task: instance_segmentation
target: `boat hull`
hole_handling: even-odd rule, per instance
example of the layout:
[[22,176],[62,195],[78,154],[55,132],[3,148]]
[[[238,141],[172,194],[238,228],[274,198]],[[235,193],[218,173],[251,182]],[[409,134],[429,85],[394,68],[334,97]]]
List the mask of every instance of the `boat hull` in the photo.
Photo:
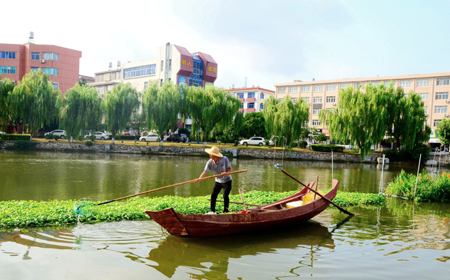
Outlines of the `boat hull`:
[[[185,215],[180,213],[176,213],[172,208],[168,208],[161,211],[145,211],[152,219],[173,235],[187,237],[204,237],[235,234],[253,231],[258,231],[297,224],[308,220],[322,212],[329,206],[329,202],[321,198],[315,200],[303,206],[292,208],[284,208],[286,203],[297,200],[307,193],[308,189],[305,188],[300,192],[281,200],[264,206],[259,209],[255,209],[251,210],[246,214],[235,213],[231,214],[209,215]],[[333,200],[336,195],[338,186],[338,181],[333,179],[333,187],[325,196],[328,200]]]

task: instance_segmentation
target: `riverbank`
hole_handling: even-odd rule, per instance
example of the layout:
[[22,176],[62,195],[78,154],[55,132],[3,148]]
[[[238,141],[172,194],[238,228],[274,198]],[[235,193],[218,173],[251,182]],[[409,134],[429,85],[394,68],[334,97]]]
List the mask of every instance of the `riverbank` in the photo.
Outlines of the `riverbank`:
[[[71,200],[35,201],[0,201],[0,228],[6,229],[65,226],[75,225],[79,221],[85,223],[93,223],[130,220],[146,220],[151,219],[145,214],[144,210],[159,211],[172,206],[176,212],[187,214],[202,214],[208,212],[210,208],[209,196],[190,197],[168,196],[154,198],[140,197],[131,198],[122,202],[115,202],[99,206],[92,206],[100,202],[90,202],[89,200],[87,205],[79,208],[85,212],[81,215],[77,215],[74,210],[75,204],[80,205],[80,201]],[[333,201],[338,205],[343,207],[368,205],[383,206],[386,202],[384,196],[376,194],[358,193],[343,193],[339,192]],[[249,191],[243,195],[246,204],[265,205],[289,196],[298,191],[280,192]],[[230,211],[235,212],[244,210],[243,204],[230,204]],[[230,201],[241,202],[240,195],[230,195]],[[222,203],[218,202],[217,210],[222,209]],[[223,200],[222,195],[219,195],[218,200]]]
[[[32,141],[37,143],[35,147],[29,149],[62,152],[106,153],[119,153],[157,155],[196,156],[208,156],[205,152],[205,147],[209,147],[217,145],[224,154],[229,157],[266,159],[320,161],[332,161],[332,154],[328,152],[318,152],[306,149],[294,148],[290,151],[285,151],[281,148],[277,148],[265,146],[261,147],[258,146],[254,147],[236,146],[229,144],[209,143],[205,144],[183,143],[170,143],[164,142],[162,147],[159,142],[119,141],[112,145],[109,141],[96,141],[90,146],[86,145],[86,141],[76,141],[70,144],[67,140],[49,141],[45,139],[36,139]],[[377,163],[377,160],[381,155],[377,153],[367,156],[362,162],[359,154],[344,151],[333,153],[333,161],[338,162],[347,162],[356,163],[360,162],[369,163]],[[4,141],[0,146],[1,149],[12,149],[14,141]]]

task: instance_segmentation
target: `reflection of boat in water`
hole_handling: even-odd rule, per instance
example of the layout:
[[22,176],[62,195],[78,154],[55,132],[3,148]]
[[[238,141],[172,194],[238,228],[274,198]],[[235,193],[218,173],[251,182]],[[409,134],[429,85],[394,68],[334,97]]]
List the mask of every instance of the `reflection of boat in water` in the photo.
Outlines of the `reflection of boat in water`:
[[[323,196],[329,200],[321,199],[318,195],[316,199],[302,205],[303,199],[310,189],[304,188],[299,192],[286,198],[280,200],[257,208],[251,209],[246,213],[235,213],[219,215],[201,215],[189,214],[187,215],[175,212],[173,208],[169,208],[159,211],[145,211],[152,219],[173,235],[191,237],[199,237],[225,235],[233,234],[252,231],[262,231],[273,228],[282,227],[293,224],[306,221],[319,214],[327,208],[336,195],[339,183],[338,180],[333,179],[332,184],[332,188],[328,193]],[[315,182],[311,182],[308,186],[312,187]]]
[[243,234],[235,236],[230,236],[226,238],[215,237],[206,239],[192,238],[187,239],[174,236],[169,236],[156,248],[151,250],[147,259],[157,263],[157,265],[148,264],[169,278],[173,276],[178,267],[187,267],[198,268],[205,267],[203,263],[212,263],[210,270],[226,273],[228,269],[228,262],[230,258],[239,259],[244,256],[254,256],[263,253],[268,253],[275,252],[279,249],[294,249],[298,247],[307,247],[310,251],[311,257],[317,249],[324,248],[334,249],[335,245],[332,236],[327,227],[315,222],[310,221],[305,223],[279,231],[275,230],[254,234]]

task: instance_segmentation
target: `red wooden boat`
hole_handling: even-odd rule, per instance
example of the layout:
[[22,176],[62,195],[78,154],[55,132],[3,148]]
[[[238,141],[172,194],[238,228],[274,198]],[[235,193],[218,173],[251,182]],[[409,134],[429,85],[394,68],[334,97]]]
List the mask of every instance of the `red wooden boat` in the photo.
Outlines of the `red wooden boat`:
[[[186,215],[174,212],[173,208],[169,208],[159,211],[145,211],[152,219],[173,235],[185,237],[203,237],[234,234],[245,232],[262,230],[290,225],[308,220],[322,212],[329,206],[330,202],[317,196],[317,199],[310,202],[304,205],[292,208],[287,208],[287,203],[291,204],[303,200],[303,198],[310,190],[304,187],[300,192],[275,202],[257,208],[251,209],[245,214],[238,213],[211,215],[206,215],[202,214],[198,215],[190,214]],[[337,179],[333,179],[332,184],[332,189],[323,196],[332,201],[336,195],[339,183]],[[312,182],[307,186],[312,187],[315,182]]]

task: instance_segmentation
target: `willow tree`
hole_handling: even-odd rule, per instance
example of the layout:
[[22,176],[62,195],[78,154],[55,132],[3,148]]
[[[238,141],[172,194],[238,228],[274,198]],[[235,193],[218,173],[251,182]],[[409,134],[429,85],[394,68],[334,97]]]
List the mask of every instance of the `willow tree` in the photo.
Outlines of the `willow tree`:
[[32,71],[28,74],[24,76],[8,97],[8,102],[12,115],[13,120],[22,121],[24,125],[27,125],[30,132],[32,134],[47,125],[57,118],[58,114],[58,109],[56,106],[57,99],[61,92],[54,90],[48,74],[44,74],[41,70],[36,71]]
[[146,91],[145,90],[143,101],[143,110],[145,113],[147,125],[150,130],[156,129],[157,132],[161,140],[167,130],[174,127],[178,119],[178,114],[180,109],[181,95],[178,87],[172,83],[164,83],[161,88],[158,88],[156,83],[151,83]]
[[285,138],[287,147],[292,147],[294,141],[299,139],[303,129],[304,129],[309,117],[309,107],[307,103],[305,103],[303,99],[299,99],[296,103],[293,103],[290,97],[286,96],[281,102],[272,97],[265,101],[264,105],[265,109],[264,114],[267,132],[271,135],[276,135]]
[[450,144],[450,120],[448,119],[444,119],[438,124],[437,128],[438,132],[438,136],[440,140],[441,144],[446,145]]
[[387,103],[388,95],[383,85],[373,86],[369,83],[365,89],[365,93],[361,91],[361,86],[355,89],[351,86],[339,91],[339,107],[333,110],[322,110],[320,113],[320,120],[327,125],[330,133],[330,139],[345,143],[348,140],[360,150],[362,160],[370,153],[372,145],[377,145],[384,137],[387,125],[386,121],[388,113]]
[[199,137],[200,131],[201,129],[201,139],[204,141],[210,137],[210,133],[217,124],[221,124],[223,127],[227,127],[231,125],[234,117],[238,111],[242,103],[240,100],[231,96],[228,91],[214,87],[209,87],[205,89],[200,87],[195,87],[186,87],[184,101],[186,107],[193,120],[192,129],[194,136]]
[[58,98],[58,106],[60,109],[60,127],[64,128],[70,138],[71,143],[73,140],[73,136],[84,136],[85,130],[96,130],[102,119],[101,103],[102,101],[94,87],[83,85],[77,83],[74,87],[68,90],[63,97]]
[[139,107],[139,100],[140,94],[132,87],[130,83],[125,84],[119,83],[113,87],[111,91],[107,91],[103,100],[101,106],[105,114],[105,123],[107,130],[111,132],[112,136],[112,144],[114,144],[115,134],[121,130],[124,130],[130,120],[132,115]]
[[13,91],[15,86],[13,81],[9,79],[1,80],[1,74],[0,77],[0,128],[6,128],[6,127],[11,120],[11,113],[9,105],[7,99],[9,94]]
[[395,140],[397,144],[396,148],[402,145],[409,150],[413,149],[417,141],[416,136],[426,130],[424,125],[427,120],[424,109],[424,104],[419,95],[411,91],[407,98],[402,87],[395,88],[395,91],[392,86],[387,88],[388,95],[387,109],[388,107],[387,123],[388,127],[387,131]]

